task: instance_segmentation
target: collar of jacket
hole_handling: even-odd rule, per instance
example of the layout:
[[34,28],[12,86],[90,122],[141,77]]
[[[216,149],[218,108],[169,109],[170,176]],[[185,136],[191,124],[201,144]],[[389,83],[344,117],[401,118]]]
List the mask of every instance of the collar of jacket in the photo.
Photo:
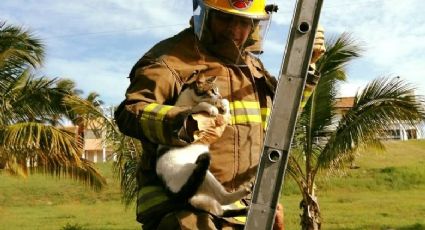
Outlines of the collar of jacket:
[[264,68],[259,59],[249,52],[243,51],[239,54],[239,49],[233,44],[206,44],[201,41],[201,46],[204,46],[206,50],[210,53],[215,57],[222,61],[227,65],[236,66],[242,68],[249,68],[250,71],[254,78],[260,78],[265,76]]

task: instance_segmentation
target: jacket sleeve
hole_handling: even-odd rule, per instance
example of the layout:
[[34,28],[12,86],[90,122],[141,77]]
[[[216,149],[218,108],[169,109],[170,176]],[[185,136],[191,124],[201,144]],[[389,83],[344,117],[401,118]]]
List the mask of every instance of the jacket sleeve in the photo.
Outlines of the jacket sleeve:
[[302,110],[304,108],[318,83],[318,82],[320,78],[320,73],[316,70],[315,65],[310,65],[308,70],[306,82],[302,97],[300,105],[300,110]]
[[134,66],[130,74],[130,85],[127,90],[125,100],[120,104],[115,112],[115,120],[121,132],[129,136],[154,143],[161,144],[175,144],[177,145],[185,143],[177,134],[183,125],[185,119],[188,115],[190,108],[186,107],[178,107],[173,105],[181,89],[182,83],[178,75],[163,62],[160,60],[154,60],[144,57]]

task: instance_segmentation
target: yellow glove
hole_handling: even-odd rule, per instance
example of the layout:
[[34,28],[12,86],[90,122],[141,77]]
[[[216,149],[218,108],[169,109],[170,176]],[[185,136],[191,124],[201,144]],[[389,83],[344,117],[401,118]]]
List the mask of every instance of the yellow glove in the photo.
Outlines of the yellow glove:
[[212,144],[218,140],[222,135],[226,127],[230,120],[230,114],[219,114],[215,116],[212,116],[208,114],[203,112],[204,113],[197,113],[191,115],[193,119],[197,122],[197,130],[193,132],[194,143]]
[[313,47],[313,51],[312,56],[310,62],[310,64],[315,64],[320,57],[326,52],[325,42],[324,29],[321,25],[318,25],[316,33]]

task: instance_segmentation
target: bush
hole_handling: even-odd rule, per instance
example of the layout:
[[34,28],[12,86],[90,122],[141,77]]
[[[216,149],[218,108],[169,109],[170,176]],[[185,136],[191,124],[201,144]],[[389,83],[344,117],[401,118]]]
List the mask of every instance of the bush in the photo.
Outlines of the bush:
[[72,224],[68,223],[63,227],[62,226],[61,230],[84,230],[86,229],[82,226],[78,224]]

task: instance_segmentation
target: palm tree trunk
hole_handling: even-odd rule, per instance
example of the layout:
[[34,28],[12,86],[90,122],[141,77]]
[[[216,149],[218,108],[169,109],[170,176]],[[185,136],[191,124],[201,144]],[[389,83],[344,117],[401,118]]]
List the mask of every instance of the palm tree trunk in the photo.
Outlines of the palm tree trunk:
[[303,199],[300,203],[300,209],[302,209],[302,215],[300,215],[301,221],[302,230],[320,230],[321,228],[321,222],[319,205],[317,201],[317,197],[315,196],[313,191],[313,195],[306,193]]

